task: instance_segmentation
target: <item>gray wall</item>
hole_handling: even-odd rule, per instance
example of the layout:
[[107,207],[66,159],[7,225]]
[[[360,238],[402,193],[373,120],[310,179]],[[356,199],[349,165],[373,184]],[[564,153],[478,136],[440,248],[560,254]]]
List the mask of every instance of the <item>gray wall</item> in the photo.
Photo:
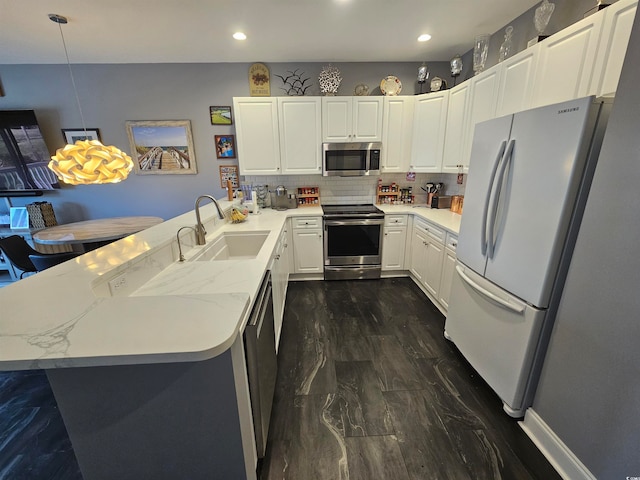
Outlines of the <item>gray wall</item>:
[[533,408],[560,438],[598,479],[621,479],[640,476],[640,364],[640,257],[637,252],[640,227],[637,216],[640,209],[640,169],[638,164],[640,148],[640,95],[637,85],[640,74],[640,15],[636,18],[615,101],[551,340]]
[[[104,142],[130,152],[125,126],[125,120],[159,120],[186,119],[191,120],[198,175],[132,175],[124,182],[112,185],[68,186],[39,198],[52,202],[60,223],[104,217],[126,215],[156,215],[167,219],[192,209],[197,194],[211,193],[219,198],[226,194],[220,187],[218,165],[238,162],[216,160],[213,135],[235,133],[235,126],[211,126],[209,118],[209,105],[232,105],[233,96],[248,96],[248,64],[124,64],[119,65],[74,65],[73,70],[87,127],[99,128]],[[51,152],[65,144],[59,129],[82,127],[66,65],[2,65],[0,75],[6,96],[0,98],[0,109],[34,109]],[[417,90],[416,74],[419,63],[338,63],[343,79],[339,95],[352,95],[355,85],[362,82],[369,84],[371,95],[380,95],[379,84],[382,78],[391,74],[398,76],[403,84],[402,95],[413,95]],[[317,78],[324,64],[301,63],[297,64],[269,64],[272,77],[271,92],[273,96],[283,95],[281,80],[274,76],[300,67],[315,83],[311,94],[319,94]],[[429,63],[431,74],[448,78],[448,62]],[[34,198],[12,200],[14,207],[33,202]]]

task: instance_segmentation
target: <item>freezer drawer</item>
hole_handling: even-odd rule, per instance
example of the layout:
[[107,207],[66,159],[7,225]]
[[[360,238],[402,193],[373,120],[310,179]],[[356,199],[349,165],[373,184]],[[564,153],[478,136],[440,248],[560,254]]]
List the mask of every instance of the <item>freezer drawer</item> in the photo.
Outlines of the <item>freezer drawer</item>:
[[505,404],[505,411],[510,415],[516,417],[522,416],[527,405],[523,405],[544,318],[546,311],[533,308],[480,276],[462,264],[458,262],[454,276],[444,334],[451,340],[480,375],[494,390]]

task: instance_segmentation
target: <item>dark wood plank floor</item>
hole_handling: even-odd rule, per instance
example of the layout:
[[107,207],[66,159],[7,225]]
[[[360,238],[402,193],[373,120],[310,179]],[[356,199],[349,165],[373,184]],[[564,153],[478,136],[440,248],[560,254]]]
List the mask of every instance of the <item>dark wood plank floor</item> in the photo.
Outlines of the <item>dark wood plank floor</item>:
[[278,379],[267,454],[261,466],[261,480],[347,480],[502,479],[507,480],[560,478],[515,422],[503,412],[500,400],[467,363],[454,346],[443,338],[444,318],[409,278],[369,281],[311,282],[290,282],[280,347]]
[[0,480],[83,480],[80,472],[63,422],[44,371],[0,372]]
[[[292,282],[289,286],[280,350],[278,380],[268,450],[261,469],[261,480],[309,480],[536,479],[552,480],[560,478],[515,423],[502,412],[499,400],[442,334],[445,319],[409,279],[387,279],[378,281],[316,282]],[[0,480],[82,480],[68,437],[44,372],[0,372]]]

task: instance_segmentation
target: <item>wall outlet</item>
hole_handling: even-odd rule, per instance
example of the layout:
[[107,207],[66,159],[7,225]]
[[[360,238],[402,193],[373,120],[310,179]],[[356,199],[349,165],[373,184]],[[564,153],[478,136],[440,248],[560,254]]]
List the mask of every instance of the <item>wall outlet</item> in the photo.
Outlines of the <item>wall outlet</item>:
[[123,273],[109,281],[109,285],[110,291],[112,296],[117,296],[125,294],[128,287],[127,274]]

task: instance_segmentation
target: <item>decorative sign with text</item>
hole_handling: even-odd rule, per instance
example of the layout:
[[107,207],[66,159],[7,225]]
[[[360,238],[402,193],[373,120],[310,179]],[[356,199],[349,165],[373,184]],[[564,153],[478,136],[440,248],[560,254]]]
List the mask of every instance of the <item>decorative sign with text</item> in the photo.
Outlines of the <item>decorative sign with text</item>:
[[270,75],[268,67],[261,63],[254,63],[249,69],[249,80],[250,96],[270,96]]

